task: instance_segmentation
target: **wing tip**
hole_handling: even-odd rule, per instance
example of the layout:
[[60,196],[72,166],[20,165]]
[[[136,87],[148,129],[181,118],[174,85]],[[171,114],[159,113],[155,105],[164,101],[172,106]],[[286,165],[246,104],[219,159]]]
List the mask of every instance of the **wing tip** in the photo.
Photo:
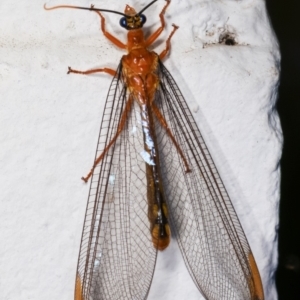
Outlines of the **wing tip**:
[[253,291],[253,300],[264,300],[264,294],[263,287],[259,271],[253,255],[251,251],[248,255],[248,256],[251,272],[252,277],[251,275],[252,286],[251,290]]
[[82,292],[82,282],[79,274],[77,274],[76,277],[75,289],[75,293],[74,300],[85,300],[83,295]]

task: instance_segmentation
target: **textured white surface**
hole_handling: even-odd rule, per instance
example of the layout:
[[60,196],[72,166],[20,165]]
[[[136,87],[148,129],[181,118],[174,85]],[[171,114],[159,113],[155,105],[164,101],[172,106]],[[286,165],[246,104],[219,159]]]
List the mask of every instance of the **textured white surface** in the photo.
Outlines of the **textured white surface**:
[[[69,9],[47,12],[43,10],[44,0],[14,1],[2,0],[0,6],[0,89],[1,95],[0,124],[0,164],[1,186],[0,239],[1,299],[10,300],[30,299],[34,300],[73,299],[74,277],[89,186],[80,182],[80,177],[89,170],[93,159],[104,102],[111,78],[105,74],[87,77],[66,75],[68,65],[78,69],[107,66],[113,68],[117,66],[122,53],[108,42],[99,31],[99,19],[94,13]],[[176,80],[193,111],[237,212],[257,262],[262,277],[267,300],[277,299],[274,283],[274,275],[277,257],[277,238],[276,233],[280,175],[278,167],[282,141],[279,119],[274,108],[277,94],[279,54],[277,43],[269,23],[264,1],[260,0],[235,1],[231,0],[173,0],[166,14],[167,28],[155,45],[158,53],[165,47],[163,41],[171,30],[171,24],[175,23],[181,27],[173,38],[171,55],[165,60],[165,64]],[[167,251],[160,253],[155,276],[149,299],[182,300],[202,299],[186,271],[180,254],[173,243]],[[149,1],[112,1],[98,0],[93,2],[98,7],[122,10],[127,3],[141,9]],[[153,31],[158,25],[158,13],[165,1],[159,1],[145,12],[148,18],[146,30]],[[108,28],[125,41],[126,32],[118,27],[118,16],[107,14]],[[83,0],[61,2],[52,0],[49,4],[53,5],[62,3],[89,6],[92,2]],[[221,45],[218,40],[228,34],[238,43],[233,46]]]

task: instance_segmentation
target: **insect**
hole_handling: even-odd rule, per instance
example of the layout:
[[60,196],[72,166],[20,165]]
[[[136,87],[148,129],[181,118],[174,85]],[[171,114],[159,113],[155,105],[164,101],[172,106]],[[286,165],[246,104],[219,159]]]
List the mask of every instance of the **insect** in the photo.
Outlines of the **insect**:
[[[91,177],[91,184],[82,237],[76,277],[75,300],[118,299],[147,299],[153,277],[158,252],[167,248],[172,238],[176,239],[188,270],[196,286],[206,299],[238,299],[264,300],[262,283],[253,255],[228,195],[205,143],[185,100],[173,78],[161,62],[169,52],[171,39],[178,27],[173,24],[173,29],[167,40],[165,49],[159,54],[147,49],[157,40],[165,26],[164,14],[171,1],[167,0],[159,16],[161,25],[146,39],[142,28],[146,21],[144,11],[158,0],[153,0],[138,13],[127,4],[124,13],[103,9],[63,5],[46,8],[48,10],[62,8],[84,9],[92,11],[100,17],[102,31],[105,37],[116,46],[128,52],[123,56],[117,70],[106,68],[79,71],[69,67],[68,73],[85,74],[104,72],[113,76],[106,101],[100,132],[95,161],[91,170],[83,180],[87,182]],[[106,30],[104,17],[101,12],[107,12],[122,15],[119,25],[128,30],[126,45]]]

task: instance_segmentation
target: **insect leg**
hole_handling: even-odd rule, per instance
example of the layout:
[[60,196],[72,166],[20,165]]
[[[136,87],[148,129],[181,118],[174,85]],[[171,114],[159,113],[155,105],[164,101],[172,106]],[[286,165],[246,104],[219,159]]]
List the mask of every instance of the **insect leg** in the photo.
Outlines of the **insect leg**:
[[82,177],[81,179],[86,182],[88,181],[88,180],[92,175],[94,171],[94,170],[99,163],[104,157],[105,155],[113,145],[116,141],[118,137],[124,128],[125,125],[132,107],[133,101],[133,97],[129,96],[129,98],[127,102],[121,117],[120,120],[117,130],[116,134],[114,136],[110,141],[98,158],[95,161],[91,170],[87,175],[86,177]]
[[86,75],[100,72],[104,72],[109,74],[113,76],[117,75],[116,74],[116,71],[112,69],[108,68],[91,69],[86,71],[83,71],[75,70],[70,67],[68,67],[68,71],[67,74],[73,73],[78,74]]
[[161,21],[161,25],[146,41],[146,47],[150,46],[159,36],[163,30],[165,26],[165,22],[164,17],[165,12],[171,1],[170,0],[166,0],[167,3],[166,4],[159,15]]
[[[94,12],[97,13],[101,19],[101,30],[106,38],[112,42],[113,44],[122,49],[126,49],[126,45],[114,36],[108,32],[106,31],[105,26],[105,19],[100,12],[96,11]],[[93,5],[91,5],[91,8],[93,8]]]
[[186,169],[186,173],[191,172],[191,170],[182,150],[178,144],[169,127],[165,119],[157,107],[153,102],[152,104],[152,108],[155,115],[161,125],[166,131],[168,135],[172,141],[175,147],[182,159]]
[[173,30],[169,36],[166,42],[166,49],[161,52],[159,56],[159,57],[161,60],[166,56],[169,51],[171,46],[170,41],[172,37],[175,32],[179,27],[174,24],[171,25],[174,27]]

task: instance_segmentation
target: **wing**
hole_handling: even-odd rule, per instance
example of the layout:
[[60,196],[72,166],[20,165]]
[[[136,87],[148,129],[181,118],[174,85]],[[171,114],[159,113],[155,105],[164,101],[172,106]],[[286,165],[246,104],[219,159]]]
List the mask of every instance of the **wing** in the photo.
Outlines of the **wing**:
[[[175,82],[163,65],[159,63],[158,72],[161,82],[155,96],[155,102],[168,124],[192,171],[186,174],[182,158],[165,130],[157,119],[155,129],[158,147],[163,187],[169,210],[172,230],[177,240],[187,267],[197,287],[207,299],[239,299],[263,300],[263,292],[259,274],[249,246],[227,193],[191,113]],[[75,300],[115,300],[122,299],[137,300],[146,299],[151,285],[158,251],[153,247],[148,217],[147,186],[145,171],[143,132],[139,106],[133,102],[132,107],[128,113],[123,130],[94,171],[91,183],[78,263],[75,296]],[[121,79],[121,65],[111,84],[108,95],[101,125],[96,158],[105,150],[117,134],[128,106],[128,92]]]
[[189,272],[198,288],[206,298],[212,300],[231,299],[245,299],[259,300],[263,299],[263,290],[258,270],[250,248],[232,204],[200,132],[186,103],[173,78],[160,61],[158,69],[158,74],[160,78],[160,86],[156,94],[155,103],[167,122],[172,133],[184,154],[192,171],[191,173],[186,173],[182,159],[171,140],[166,137],[165,131],[156,120],[156,129],[164,190],[167,197],[167,203],[170,213],[171,227],[176,236],[182,254]]
[[[77,271],[75,294],[75,300],[134,300],[146,299],[152,280],[157,254],[157,250],[153,248],[150,232],[150,226],[148,218],[147,192],[145,170],[145,162],[140,154],[144,150],[142,126],[139,118],[140,114],[138,106],[133,103],[121,133],[94,171],[91,181],[89,197],[83,231]],[[116,75],[112,81],[107,98],[101,125],[96,157],[100,155],[113,139],[122,121],[122,116],[128,102],[128,92],[122,81],[120,64]]]

